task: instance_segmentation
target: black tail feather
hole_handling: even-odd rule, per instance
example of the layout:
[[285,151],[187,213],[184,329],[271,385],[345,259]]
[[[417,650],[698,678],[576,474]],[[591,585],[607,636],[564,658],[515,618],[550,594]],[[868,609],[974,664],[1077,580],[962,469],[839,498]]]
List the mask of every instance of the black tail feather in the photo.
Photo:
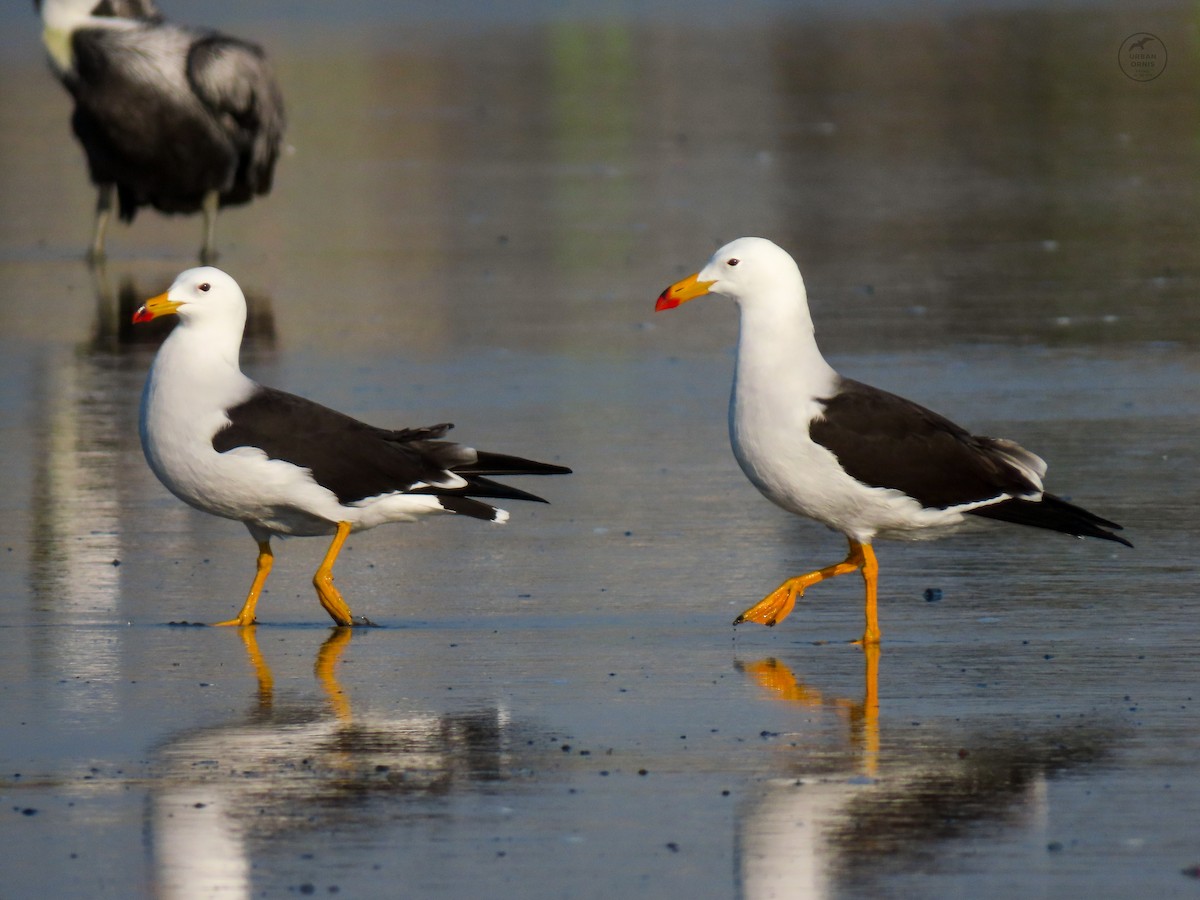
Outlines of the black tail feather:
[[1105,529],[1121,530],[1121,526],[1050,494],[1043,494],[1040,501],[1012,499],[1000,503],[971,510],[972,515],[1018,524],[1061,532],[1080,537],[1092,537],[1116,542],[1133,548],[1132,542]]
[[477,460],[471,463],[454,467],[454,471],[461,475],[542,475],[571,474],[572,470],[567,467],[527,459],[515,456],[484,451],[477,451]]
[[440,498],[453,497],[472,497],[494,499],[508,499],[544,503],[549,503],[543,497],[483,477],[467,475],[467,486],[456,489],[447,489],[443,487],[427,486],[408,492],[415,494],[434,494]]
[[480,476],[471,475],[467,478],[469,486],[464,492],[467,496],[503,499],[510,499],[543,503],[549,503],[545,499],[532,493]]

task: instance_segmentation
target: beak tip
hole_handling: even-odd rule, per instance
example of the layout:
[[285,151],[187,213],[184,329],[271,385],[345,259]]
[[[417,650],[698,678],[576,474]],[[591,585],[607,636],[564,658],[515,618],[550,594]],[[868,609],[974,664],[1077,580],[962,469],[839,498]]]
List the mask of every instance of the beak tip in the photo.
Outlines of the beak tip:
[[715,281],[701,281],[698,273],[666,287],[659,296],[655,307],[656,311],[661,311],[674,308],[697,297],[708,294],[710,286],[715,285]]

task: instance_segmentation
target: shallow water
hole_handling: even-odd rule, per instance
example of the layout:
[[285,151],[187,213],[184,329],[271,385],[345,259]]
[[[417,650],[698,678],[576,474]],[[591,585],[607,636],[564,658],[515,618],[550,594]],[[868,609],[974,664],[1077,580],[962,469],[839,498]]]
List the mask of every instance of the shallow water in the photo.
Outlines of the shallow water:
[[[1195,14],[1188,6],[852,5],[836,16],[790,4],[589,7],[526,3],[501,16],[468,2],[444,8],[303,4],[168,4],[173,18],[225,27],[268,45],[289,101],[289,144],[272,197],[220,218],[221,264],[246,287],[253,311],[244,364],[257,377],[384,425],[454,421],[461,441],[569,464],[577,474],[528,484],[552,505],[516,506],[506,528],[449,520],[354,535],[337,568],[350,605],[386,628],[330,631],[308,585],[324,542],[285,541],[252,631],[168,625],[229,617],[246,591],[255,550],[242,527],[185,509],[146,470],[137,441],[137,397],[157,339],[127,326],[129,312],[193,262],[200,224],[147,214],[110,234],[110,261],[94,272],[82,262],[92,203],[63,93],[46,72],[28,9],[3,11],[0,108],[0,509],[0,834],[7,849],[2,896],[264,896],[579,897],[1194,896],[1200,799],[1194,519],[1200,403]],[[843,643],[859,631],[860,584],[851,578],[820,586],[777,629],[729,628],[730,619],[788,575],[838,559],[842,539],[772,508],[742,479],[727,448],[724,419],[736,317],[717,300],[655,317],[653,298],[726,240],[747,232],[772,237],[800,260],[825,352],[844,373],[910,396],[982,432],[1015,438],[1051,461],[1050,488],[1124,524],[1136,550],[999,526],[932,543],[881,544],[883,645],[878,657]],[[1116,66],[1120,42],[1137,30],[1159,34],[1171,57],[1160,79],[1134,83]]]

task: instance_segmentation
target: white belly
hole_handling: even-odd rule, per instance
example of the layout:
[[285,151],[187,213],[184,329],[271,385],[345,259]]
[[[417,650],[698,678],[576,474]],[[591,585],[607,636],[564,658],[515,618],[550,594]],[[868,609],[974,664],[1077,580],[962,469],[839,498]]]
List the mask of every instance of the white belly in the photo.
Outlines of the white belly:
[[160,421],[152,434],[143,434],[143,448],[150,467],[171,492],[190,505],[208,513],[245,522],[281,534],[313,535],[333,533],[337,521],[346,518],[334,494],[315,483],[308,471],[286,462],[268,459],[260,449],[236,448],[224,453],[217,453],[210,442],[215,430],[198,424],[188,430],[164,428]]

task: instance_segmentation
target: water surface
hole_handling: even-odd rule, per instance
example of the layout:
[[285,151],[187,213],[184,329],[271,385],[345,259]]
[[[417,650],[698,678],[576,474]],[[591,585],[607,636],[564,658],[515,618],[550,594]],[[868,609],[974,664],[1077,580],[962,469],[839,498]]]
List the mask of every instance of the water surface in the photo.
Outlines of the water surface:
[[[1194,525],[1200,333],[1194,10],[1184,5],[855,4],[834,15],[809,5],[520,5],[504,16],[484,6],[259,3],[242,9],[179,1],[166,11],[262,41],[276,63],[289,105],[289,147],[270,198],[220,218],[221,263],[251,296],[252,322],[244,363],[256,377],[384,425],[454,421],[462,441],[570,464],[576,475],[536,483],[551,506],[516,506],[505,529],[451,519],[354,535],[337,573],[353,608],[387,627],[354,633],[330,631],[308,584],[323,542],[285,541],[253,631],[168,626],[227,618],[241,604],[255,553],[243,527],[185,509],[146,470],[137,441],[137,398],[158,337],[131,331],[128,313],[193,262],[200,224],[148,214],[110,234],[110,261],[97,271],[83,264],[93,197],[68,126],[68,99],[46,70],[28,10],[5,11],[0,109],[0,501],[5,523],[0,556],[0,831],[9,850],[4,891],[16,896],[287,896],[568,897],[1193,896],[1200,800]],[[852,577],[821,586],[777,629],[729,629],[730,619],[789,575],[837,560],[842,539],[772,508],[742,478],[728,451],[724,422],[736,316],[718,300],[655,317],[654,296],[740,234],[766,235],[794,252],[804,271],[823,348],[844,373],[910,396],[981,432],[1014,438],[1050,460],[1050,488],[1124,524],[1137,550],[1016,529],[983,529],[937,543],[881,544],[883,649],[876,657],[843,643],[860,630],[860,586]],[[1137,30],[1159,34],[1171,57],[1160,79],[1134,83],[1116,66],[1120,42]]]

